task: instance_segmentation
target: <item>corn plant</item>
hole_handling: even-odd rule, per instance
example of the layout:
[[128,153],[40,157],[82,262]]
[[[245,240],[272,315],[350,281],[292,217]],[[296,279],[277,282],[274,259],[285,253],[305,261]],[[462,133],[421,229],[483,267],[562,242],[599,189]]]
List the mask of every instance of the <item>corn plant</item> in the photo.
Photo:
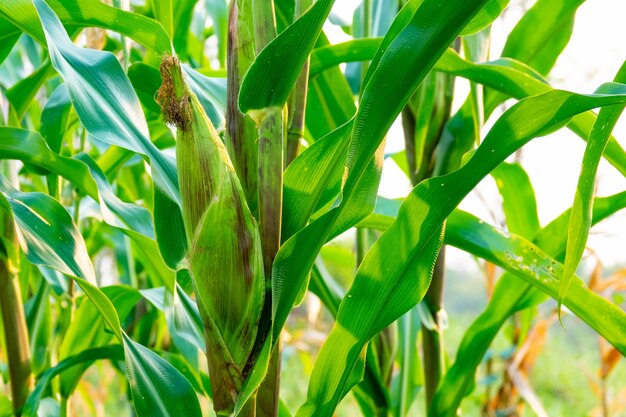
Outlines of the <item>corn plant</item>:
[[[507,37],[501,58],[489,58],[490,25],[505,9],[509,0],[362,0],[351,22],[340,22],[332,13],[334,0],[151,0],[130,2],[90,0],[3,0],[0,4],[0,76],[4,122],[0,130],[0,301],[3,333],[1,378],[0,416],[115,415],[121,413],[143,416],[332,416],[351,397],[362,415],[452,417],[462,411],[495,336],[512,320],[516,331],[509,341],[514,348],[499,389],[487,392],[482,413],[491,415],[526,406],[541,415],[540,396],[530,387],[529,374],[550,326],[567,313],[577,316],[601,338],[601,408],[607,416],[606,380],[626,348],[626,312],[601,292],[625,290],[619,279],[583,281],[577,274],[591,226],[626,207],[626,193],[595,198],[596,173],[602,157],[626,176],[626,153],[611,134],[626,105],[626,65],[591,94],[553,89],[546,78],[571,36],[580,0],[536,0]],[[506,161],[530,141],[566,127],[587,143],[572,208],[541,228],[532,184],[522,165]],[[456,247],[488,263],[490,287],[488,305],[465,332],[453,359],[445,342],[446,314],[443,301],[446,245]],[[320,300],[332,323],[306,381],[308,391],[298,408],[289,407],[281,396],[285,338],[299,312],[294,308],[313,296]],[[496,179],[507,224],[497,228],[456,207],[488,175]],[[405,173],[413,189],[401,200],[378,196],[384,159],[393,160]],[[355,249],[349,256],[356,269],[344,283],[323,250],[352,230]],[[401,122],[405,145],[403,151],[385,155],[386,136],[397,119]],[[460,108],[453,110],[455,78],[469,79],[470,91]],[[331,44],[323,25],[336,25],[351,36],[349,41]],[[557,308],[546,318],[538,317],[536,306],[555,299]],[[85,381],[97,379],[106,398],[88,395]],[[501,104],[511,98],[516,102],[500,113]]]

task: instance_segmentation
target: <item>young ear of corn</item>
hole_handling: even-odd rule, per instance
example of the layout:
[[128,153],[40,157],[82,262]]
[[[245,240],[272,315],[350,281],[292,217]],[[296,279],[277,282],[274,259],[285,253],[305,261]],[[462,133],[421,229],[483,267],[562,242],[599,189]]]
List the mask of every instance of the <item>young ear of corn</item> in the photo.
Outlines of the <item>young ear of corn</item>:
[[246,202],[242,188],[226,150],[195,95],[186,87],[178,59],[167,55],[161,66],[162,84],[158,96],[166,121],[177,126],[177,165],[184,220],[190,249],[188,256],[196,290],[199,309],[204,323],[208,362],[215,410],[218,415],[229,415],[246,378],[253,349],[263,306],[265,289],[261,246],[258,228]]

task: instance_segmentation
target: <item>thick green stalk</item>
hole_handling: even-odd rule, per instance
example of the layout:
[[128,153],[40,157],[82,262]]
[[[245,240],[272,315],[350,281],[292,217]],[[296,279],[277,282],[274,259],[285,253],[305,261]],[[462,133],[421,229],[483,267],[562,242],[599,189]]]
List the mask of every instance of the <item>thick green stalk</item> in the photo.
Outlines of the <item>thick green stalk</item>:
[[302,71],[296,83],[292,97],[289,110],[289,117],[290,121],[287,136],[287,145],[285,161],[287,167],[297,156],[299,152],[300,143],[304,136],[305,128],[305,112],[308,87],[309,65],[309,61],[307,61],[304,66]]
[[422,334],[425,386],[426,406],[428,408],[433,398],[440,381],[445,371],[445,347],[443,333],[445,323],[442,320],[444,312],[443,308],[443,292],[445,272],[445,246],[443,246],[439,254],[435,267],[430,287],[425,296],[424,300],[435,324],[435,328],[429,329],[424,327]]
[[272,40],[276,37],[276,26],[274,4],[273,0],[252,0],[254,31],[254,40],[257,54]]
[[22,413],[20,411],[26,400],[31,386],[30,351],[26,323],[17,275],[4,258],[0,263],[0,306],[2,310],[2,316],[10,379],[14,413],[18,416]]
[[[267,108],[259,119],[259,151],[258,155],[259,171],[258,193],[259,211],[259,223],[264,269],[266,280],[266,301],[263,318],[267,318],[271,309],[271,281],[273,261],[280,246],[281,238],[283,187],[283,154],[285,134],[285,113],[283,108]],[[257,410],[257,417],[276,416],[278,412],[278,399],[280,379],[280,347],[278,342],[273,353],[268,373],[259,390]],[[262,331],[269,330],[269,319],[262,323]]]
[[259,144],[258,158],[259,166],[259,182],[258,186],[259,202],[259,221],[266,278],[271,278],[272,264],[280,245],[282,213],[283,150],[285,134],[285,113],[283,108],[273,107],[264,110],[258,120]]
[[249,116],[242,114],[239,110],[237,102],[242,80],[255,58],[254,31],[252,12],[252,0],[235,0],[231,2],[229,15],[228,36],[227,81],[228,85],[227,98],[225,144],[241,183],[249,206],[252,212],[256,215],[258,206],[257,183],[258,179],[257,148],[258,134],[256,126]]
[[[437,149],[445,124],[449,118],[454,82],[453,77],[432,71],[425,79],[403,111],[402,118],[410,180],[413,186],[433,175]],[[431,329],[424,327],[422,333],[422,341],[426,398],[427,410],[445,369],[445,347],[443,335],[443,293],[445,274],[445,245],[441,250],[434,271],[430,286],[423,300],[435,324]],[[458,41],[454,44],[458,49]]]
[[18,248],[17,238],[12,218],[4,207],[0,207],[0,231],[2,238],[0,260],[0,306],[2,314],[6,350],[7,354],[14,414],[17,416],[21,415],[21,410],[27,398],[32,383],[31,374],[29,338],[16,267],[12,259],[11,252]]
[[[300,142],[304,136],[305,126],[305,115],[308,87],[310,57],[304,65],[302,70],[296,82],[291,98],[289,108],[289,126],[287,136],[287,143],[285,161],[285,166],[289,165],[298,155]],[[294,18],[301,16],[312,4],[312,0],[296,0]]]
[[[289,126],[287,138],[287,145],[285,161],[287,166],[298,156],[300,141],[304,137],[305,125],[305,115],[308,87],[310,60],[310,56],[304,65],[302,70],[297,80],[290,99],[289,108]],[[312,4],[312,0],[296,0],[294,19],[296,19],[304,13]]]
[[[266,297],[261,326],[262,335],[269,329],[272,304],[271,291],[271,282],[273,261],[280,247],[281,239],[283,189],[284,150],[285,148],[287,119],[286,108],[280,107],[270,107],[252,115],[258,127],[258,217],[266,285]],[[271,356],[270,365],[266,376],[258,391],[256,413],[258,417],[273,417],[278,415],[281,357],[280,341],[278,341]],[[273,0],[252,0],[255,44],[257,55],[276,35],[276,26]]]

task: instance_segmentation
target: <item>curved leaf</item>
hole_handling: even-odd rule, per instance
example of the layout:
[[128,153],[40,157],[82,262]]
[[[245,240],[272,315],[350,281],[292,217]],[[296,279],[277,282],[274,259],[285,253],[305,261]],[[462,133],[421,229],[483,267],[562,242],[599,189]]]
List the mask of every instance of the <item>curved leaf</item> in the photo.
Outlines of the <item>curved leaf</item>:
[[[369,70],[369,81],[364,90],[359,108],[354,120],[345,182],[342,192],[342,199],[334,208],[289,239],[281,248],[274,263],[272,280],[275,303],[274,312],[275,318],[274,333],[280,331],[320,248],[329,236],[335,236],[366,217],[373,210],[382,162],[382,144],[386,132],[420,82],[461,29],[482,6],[486,0],[466,2],[461,7],[440,9],[440,4],[435,1],[426,0],[414,14],[417,2],[409,2],[398,15]],[[388,109],[384,113],[376,112],[380,108]],[[389,75],[392,71],[394,75],[392,84]],[[401,72],[396,71],[400,67],[405,69]]]
[[246,114],[251,110],[260,110],[275,106],[281,106],[285,104],[306,61],[322,29],[324,23],[332,7],[334,0],[318,0],[307,11],[269,43],[258,55],[242,82],[239,98],[239,107],[242,113]]
[[30,394],[25,404],[22,414],[25,417],[37,417],[39,405],[47,387],[54,377],[61,374],[67,370],[79,365],[87,363],[91,363],[96,360],[108,359],[115,360],[123,360],[124,358],[122,347],[119,345],[111,345],[85,350],[74,356],[65,359],[61,361],[55,366],[48,369],[39,377],[33,390]]
[[[612,131],[626,106],[622,105],[601,109],[591,132],[582,162],[582,166],[572,209],[568,231],[568,236],[564,270],[559,293],[559,307],[562,302],[585,249],[591,223],[596,174],[601,157],[608,142]],[[626,60],[615,78],[615,82],[626,83]]]
[[[500,329],[513,312],[532,306],[545,299],[531,284],[516,277],[509,273],[505,273],[497,283],[488,306],[466,331],[460,344],[455,361],[447,372],[433,400],[431,417],[454,416],[459,405],[475,377],[476,371],[485,353]],[[571,210],[568,210],[539,232],[533,242],[540,248],[557,259],[562,257],[566,244],[566,232]],[[594,201],[593,218],[593,224],[626,207],[626,193],[621,193],[610,197],[599,198]]]
[[95,199],[98,200],[98,189],[96,184],[85,165],[77,160],[59,155],[51,150],[43,139],[37,132],[21,129],[9,127],[0,127],[0,135],[2,139],[0,142],[0,159],[15,159],[66,178],[78,188]]
[[525,63],[537,70],[541,74],[546,75],[553,66],[561,51],[565,48],[572,34],[575,14],[579,6],[583,4],[585,0],[538,0],[524,15],[512,31],[507,39],[502,53],[502,57],[510,57]]
[[[553,298],[558,299],[564,267],[531,242],[517,235],[508,235],[487,224],[467,213],[458,211],[448,219],[449,241],[452,245],[496,264],[533,285]],[[564,304],[574,313],[614,346],[624,355],[626,355],[626,313],[610,301],[595,293],[587,287],[584,281],[574,276],[569,291],[564,299]]]
[[[351,288],[342,302],[345,316],[353,318],[345,323],[338,318],[338,322],[321,351],[313,371],[307,402],[301,410],[304,416],[316,412],[318,406],[325,411],[328,403],[333,407],[357,360],[359,353],[371,335],[364,330],[381,329],[409,310],[420,299],[406,299],[406,294],[416,288],[427,288],[428,280],[415,282],[412,268],[418,260],[432,267],[435,259],[423,256],[429,253],[445,219],[478,182],[514,151],[535,137],[546,134],[563,125],[573,116],[596,106],[626,103],[626,85],[608,84],[603,90],[614,94],[584,96],[562,91],[554,91],[520,101],[498,120],[472,158],[460,169],[450,174],[425,180],[414,188],[401,207],[398,217],[372,247],[361,264]],[[383,306],[374,301],[379,299],[389,302]],[[354,325],[354,317],[359,317],[358,326]],[[359,297],[349,297],[352,291]],[[364,291],[368,296],[362,299]],[[350,328],[344,327],[350,322]]]
[[141,416],[150,416],[161,417],[180,416],[201,417],[202,415],[198,400],[192,385],[172,365],[152,351],[132,340],[124,332],[124,348],[127,372],[136,413]]
[[138,99],[117,58],[111,53],[77,47],[72,43],[58,18],[47,4],[42,0],[33,0],[42,21],[50,55],[54,67],[64,79],[77,114],[85,127],[94,138],[128,149],[148,157],[154,170],[161,181],[160,185],[174,201],[179,201],[178,182],[174,163],[158,150],[150,140],[148,128]]
[[461,36],[465,36],[474,34],[482,30],[491,24],[502,12],[508,4],[510,0],[490,0],[483,8],[465,27],[461,32]]
[[502,163],[491,172],[503,200],[503,207],[507,225],[507,229],[512,233],[527,237],[534,237],[540,227],[537,209],[537,204],[533,188],[529,178],[521,165],[517,164]]
[[[478,64],[463,59],[454,51],[448,48],[435,65],[434,69],[464,78],[491,88],[501,94],[497,96],[491,95],[488,106],[495,106],[505,95],[518,99],[548,91],[552,89],[542,76],[523,63],[507,58]],[[311,74],[318,73],[342,62],[348,62],[352,59],[359,60],[367,60],[375,57],[376,51],[382,44],[381,39],[358,39],[343,43],[313,50],[311,58]],[[605,158],[623,174],[626,175],[626,153],[612,135],[605,150]],[[568,127],[584,140],[587,140],[596,116],[590,111],[573,118]],[[466,150],[460,149],[458,153],[463,154]]]
[[[147,48],[159,54],[172,51],[170,40],[162,25],[155,20],[110,6],[97,0],[48,0],[49,4],[65,25],[69,26],[88,27],[95,26],[114,31],[133,39]],[[46,39],[36,11],[31,0],[4,0],[0,5],[0,14],[15,26],[9,27],[4,31],[0,31],[5,36],[19,34],[22,30],[41,43],[46,45]]]
[[42,136],[46,141],[51,150],[56,153],[60,152],[63,137],[65,133],[71,108],[71,101],[67,89],[65,85],[59,85],[52,93],[49,97],[43,110],[41,116],[40,132]]

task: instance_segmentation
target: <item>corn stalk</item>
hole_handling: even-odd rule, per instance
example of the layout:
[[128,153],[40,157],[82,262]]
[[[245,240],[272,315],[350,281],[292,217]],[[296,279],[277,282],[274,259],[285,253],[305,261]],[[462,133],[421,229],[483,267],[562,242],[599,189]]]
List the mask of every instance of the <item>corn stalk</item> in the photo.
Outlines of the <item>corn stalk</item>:
[[[13,409],[15,416],[20,416],[22,408],[29,393],[32,384],[28,330],[25,317],[18,274],[18,263],[19,249],[16,232],[12,216],[6,207],[0,207],[0,304],[5,343],[9,370]],[[11,164],[2,164],[9,165],[9,169],[14,168]]]

